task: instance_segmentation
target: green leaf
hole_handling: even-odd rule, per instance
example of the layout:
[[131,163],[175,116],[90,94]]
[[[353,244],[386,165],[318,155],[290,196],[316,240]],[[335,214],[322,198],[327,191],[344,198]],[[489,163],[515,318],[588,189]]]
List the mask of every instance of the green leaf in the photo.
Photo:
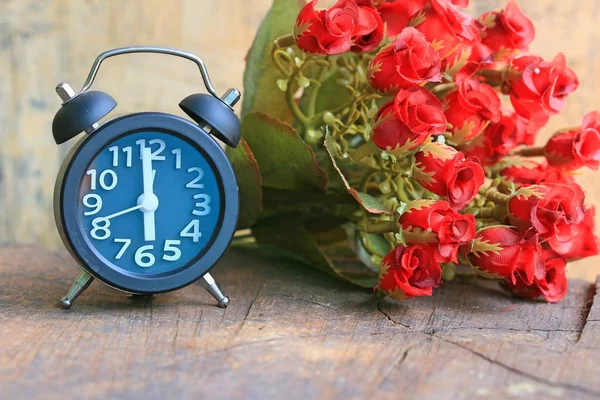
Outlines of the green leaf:
[[290,112],[286,104],[284,94],[277,86],[277,81],[283,77],[273,64],[271,58],[271,49],[274,42],[278,37],[292,33],[294,24],[301,7],[299,0],[274,0],[273,4],[261,24],[247,56],[246,69],[244,75],[244,97],[242,107],[242,116],[254,111],[260,111],[288,122],[291,116]]
[[235,149],[228,148],[227,154],[235,172],[238,183],[240,198],[240,214],[238,222],[238,229],[245,229],[251,226],[258,218],[263,210],[262,201],[262,179],[259,166],[246,141],[243,138]]
[[[335,109],[349,103],[352,98],[349,92],[346,88],[344,84],[340,82],[342,78],[337,68],[331,72],[326,72],[325,78],[321,80],[321,85],[312,85],[305,92],[300,101],[300,106],[303,111],[308,112],[309,102],[312,97],[312,92],[318,89],[318,94],[315,100],[315,107],[314,111],[317,113]],[[321,67],[315,66],[311,68],[310,75],[311,78],[318,80],[321,69],[326,67]]]
[[254,235],[261,246],[273,246],[282,250],[292,258],[304,264],[320,270],[328,274],[363,287],[373,288],[377,283],[377,274],[365,267],[352,252],[345,240],[338,245],[319,246],[315,238],[306,228],[302,222],[296,215],[288,214],[260,221],[253,228]]
[[316,160],[314,151],[301,139],[291,126],[261,113],[251,113],[244,117],[242,123],[242,135],[247,142],[259,165],[264,187],[294,190],[316,190],[324,193],[327,183],[327,176]]
[[393,212],[380,203],[378,199],[366,193],[360,192],[351,187],[337,163],[334,154],[334,145],[333,140],[330,134],[326,134],[325,141],[325,147],[329,155],[333,167],[337,174],[337,178],[350,195],[354,197],[357,202],[367,211],[374,214],[391,214]]

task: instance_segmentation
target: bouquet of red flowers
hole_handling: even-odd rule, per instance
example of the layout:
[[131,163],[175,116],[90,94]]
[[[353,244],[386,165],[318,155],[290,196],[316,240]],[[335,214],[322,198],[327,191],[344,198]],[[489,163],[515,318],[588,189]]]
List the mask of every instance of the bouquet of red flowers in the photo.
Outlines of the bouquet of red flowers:
[[276,0],[259,31],[248,56],[242,126],[243,144],[229,154],[238,176],[242,200],[240,228],[249,228],[258,244],[274,246],[322,270],[397,299],[431,295],[443,280],[453,280],[458,265],[467,266],[483,277],[501,280],[502,286],[519,297],[541,297],[550,302],[560,301],[567,291],[566,262],[598,254],[598,241],[594,232],[594,207],[584,206],[584,193],[573,177],[573,172],[585,167],[597,170],[600,160],[600,112],[585,114],[581,126],[558,131],[543,147],[534,147],[536,135],[564,106],[567,98],[580,84],[562,53],[549,61],[527,52],[536,30],[514,0],[509,0],[504,9],[486,13],[476,19],[458,9],[468,5],[468,0],[341,0],[329,8],[319,9],[315,0],[300,4],[293,0]]

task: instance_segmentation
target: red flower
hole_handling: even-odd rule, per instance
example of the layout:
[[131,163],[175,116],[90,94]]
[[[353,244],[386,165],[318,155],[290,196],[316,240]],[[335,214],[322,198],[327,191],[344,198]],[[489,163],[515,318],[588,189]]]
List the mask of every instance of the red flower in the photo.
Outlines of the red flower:
[[568,289],[568,281],[565,272],[566,264],[563,258],[555,252],[549,249],[542,250],[542,258],[544,265],[544,275],[542,279],[535,278],[532,284],[528,284],[519,277],[516,282],[504,282],[504,286],[514,294],[519,297],[530,298],[534,298],[543,296],[546,301],[553,303],[562,300],[566,294]]
[[464,155],[449,146],[434,142],[423,146],[420,151],[415,154],[415,162],[413,166],[412,174],[415,181],[428,190],[440,196],[446,197],[453,208],[461,209],[469,203],[477,194],[485,179],[485,174],[482,168],[477,162],[464,159]]
[[452,4],[453,4],[458,7],[465,8],[467,8],[469,5],[469,0],[450,0]]
[[356,52],[369,51],[377,47],[383,38],[383,22],[377,12],[373,7],[357,5],[355,0],[340,0],[332,7],[328,9],[315,9],[316,0],[312,0],[299,13],[294,30],[294,34],[297,46],[305,52],[320,54],[339,54],[351,50]]
[[457,89],[445,97],[446,111],[446,116],[449,123],[453,125],[452,132],[454,142],[459,143],[473,139],[483,131],[491,122],[494,123],[499,121],[501,117],[500,107],[501,103],[498,95],[492,87],[472,77],[465,73],[459,73],[455,78]]
[[563,173],[563,170],[550,166],[544,161],[539,162],[534,160],[517,157],[510,157],[502,160],[502,168],[499,173],[505,179],[521,185],[532,185],[544,183],[552,183],[569,184],[574,183],[574,179],[572,175]]
[[502,115],[501,119],[498,122],[490,124],[486,129],[484,133],[490,140],[490,145],[494,153],[500,155],[507,155],[516,147],[524,142],[525,132],[516,122],[517,117],[514,113],[513,115]]
[[584,208],[584,195],[580,186],[574,183],[565,185],[549,183],[539,185],[526,186],[519,189],[510,198],[507,203],[510,223],[524,231],[532,227],[539,233],[541,238],[547,241],[551,248],[560,254],[568,253],[573,249],[574,233],[574,226],[583,221],[585,213]]
[[377,147],[395,154],[400,154],[413,149],[422,144],[429,136],[442,134],[446,131],[447,122],[443,112],[443,105],[432,93],[420,87],[416,86],[406,90],[400,90],[393,101],[387,103],[380,109],[373,127],[374,131],[372,137],[373,141]]
[[498,158],[491,146],[490,140],[487,135],[482,134],[469,141],[468,141],[461,144],[456,148],[464,154],[466,158],[475,158],[484,166],[492,165],[496,163]]
[[369,81],[373,87],[383,93],[390,93],[395,92],[402,88],[407,88],[425,82],[439,82],[441,78],[441,61],[438,54],[424,36],[414,28],[408,27],[403,30],[398,39],[383,48],[370,63],[368,71]]
[[511,63],[511,69],[515,72],[520,72],[519,77],[510,79],[508,83],[511,101],[517,113],[530,122],[530,130],[537,130],[546,124],[550,116],[556,114],[563,109],[567,96],[579,87],[579,81],[574,71],[567,66],[565,56],[561,52],[551,62],[545,61],[539,56],[523,56],[514,58]]
[[478,236],[473,240],[470,248],[462,248],[466,253],[467,259],[470,265],[484,276],[497,279],[507,279],[514,284],[519,280],[532,285],[535,277],[542,278],[544,270],[541,255],[541,246],[538,240],[538,236],[531,230],[524,235],[516,230],[505,226],[493,226],[481,230]]
[[570,251],[562,255],[568,261],[576,260],[597,255],[599,254],[600,243],[598,238],[595,233],[595,210],[594,206],[592,206],[585,210],[585,215],[582,222],[573,226],[572,228],[573,236],[572,247]]
[[515,0],[509,0],[504,10],[490,12],[483,14],[480,21],[487,27],[482,35],[484,44],[497,53],[507,50],[512,51],[516,50],[527,51],[530,43],[532,42],[535,36],[535,29],[531,20],[524,14]]
[[431,244],[435,251],[435,257],[438,262],[458,262],[457,256],[459,247],[468,243],[475,237],[475,217],[470,214],[458,214],[446,201],[418,200],[408,204],[398,221],[403,236],[407,243],[414,244]]
[[425,35],[429,42],[436,44],[442,58],[445,58],[454,52],[461,43],[474,41],[480,37],[479,31],[473,18],[457,9],[449,0],[430,0],[429,6],[424,9],[424,19],[416,28]]
[[498,162],[502,158],[510,153],[514,148],[531,140],[531,135],[526,132],[525,126],[519,116],[514,113],[510,115],[502,115],[501,119],[496,123],[492,123],[486,128],[482,134],[469,141],[458,146],[458,149],[464,153],[466,157],[476,157],[481,161],[483,165],[492,165]]
[[386,25],[387,31],[387,35],[391,37],[398,35],[408,24],[411,18],[427,4],[428,0],[412,0],[408,1],[404,0],[386,0],[376,8],[377,9]]
[[383,259],[379,277],[379,283],[376,288],[383,291],[389,296],[395,299],[400,300],[423,296],[431,296],[433,289],[439,285],[441,281],[442,271],[440,264],[435,260],[434,251],[431,247],[423,245],[416,245],[408,247],[399,246],[394,249]]
[[572,170],[586,166],[596,171],[600,163],[600,112],[595,111],[587,114],[584,118],[583,124],[579,129],[563,131],[556,134],[550,139],[544,148],[544,154],[550,165],[557,166]]
[[[475,65],[474,71],[480,70],[493,64],[494,60],[491,50],[485,45],[476,39],[475,41],[469,42],[462,42],[454,52],[446,58],[448,69],[452,68],[461,71],[466,65],[470,66],[467,68],[473,69],[473,65]],[[459,62],[465,65],[459,66],[455,65]]]

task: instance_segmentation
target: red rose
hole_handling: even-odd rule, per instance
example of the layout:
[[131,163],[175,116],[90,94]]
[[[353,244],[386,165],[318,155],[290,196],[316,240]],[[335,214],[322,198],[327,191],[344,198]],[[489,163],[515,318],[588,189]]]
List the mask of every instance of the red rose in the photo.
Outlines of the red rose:
[[487,127],[484,133],[490,140],[490,144],[494,153],[500,155],[507,155],[516,147],[524,142],[525,131],[520,129],[516,121],[517,116],[515,114],[511,115],[502,115],[501,119],[498,122],[492,123]]
[[600,113],[596,111],[587,114],[584,118],[583,125],[579,128],[575,130],[562,131],[556,134],[549,140],[544,148],[544,154],[550,165],[557,166],[572,170],[586,166],[597,171],[600,161]]
[[446,116],[449,123],[453,125],[452,132],[452,140],[457,143],[461,143],[473,139],[483,131],[491,122],[494,123],[499,121],[501,117],[500,107],[501,103],[498,95],[492,87],[464,73],[459,73],[456,77],[455,81],[457,86],[456,90],[448,94],[444,99],[446,106]]
[[574,179],[572,175],[563,173],[563,171],[557,168],[549,166],[544,160],[540,162],[528,159],[517,157],[510,157],[502,160],[502,168],[499,173],[505,179],[520,185],[531,185],[545,183],[556,183],[567,184],[574,183]]
[[507,203],[510,223],[523,230],[533,227],[542,239],[546,240],[552,249],[561,254],[569,253],[573,248],[574,235],[574,226],[583,221],[585,213],[584,208],[584,195],[580,186],[574,183],[565,185],[550,183],[521,187],[511,196]]
[[372,139],[377,147],[395,154],[400,154],[413,149],[420,145],[430,136],[443,134],[446,130],[447,122],[443,112],[443,105],[432,93],[420,87],[416,86],[406,90],[400,90],[393,101],[386,103],[379,111],[373,129]]
[[480,21],[487,27],[482,35],[484,44],[497,53],[507,50],[512,51],[516,50],[527,51],[530,43],[532,42],[535,36],[535,29],[531,20],[524,14],[515,0],[509,0],[504,10],[490,12],[483,14]]
[[385,30],[384,23],[376,9],[372,7],[358,7],[359,15],[359,24],[354,33],[354,39],[353,44],[350,50],[357,53],[370,51],[376,49],[383,39]]
[[[454,52],[446,58],[447,65],[448,65],[447,69],[455,69],[459,71],[464,70],[465,65],[472,64],[467,68],[473,68],[472,65],[476,65],[475,71],[491,66],[494,62],[491,50],[485,45],[476,39],[475,41],[469,42],[462,42]],[[460,67],[455,64],[459,62],[465,64]]]
[[459,214],[445,201],[423,200],[417,200],[408,204],[397,222],[407,243],[412,244],[431,244],[435,251],[435,257],[438,262],[458,262],[457,256],[459,247],[468,243],[475,237],[475,217],[470,214]]
[[458,7],[465,8],[467,8],[469,5],[469,0],[450,0],[452,4],[453,4]]
[[566,294],[568,289],[568,282],[565,271],[566,269],[566,264],[563,258],[555,252],[549,249],[542,250],[542,257],[544,265],[544,275],[542,279],[535,278],[532,284],[528,284],[519,277],[516,282],[505,282],[504,286],[514,294],[519,297],[529,298],[544,297],[545,301],[553,303],[562,300]]
[[431,247],[423,245],[416,245],[408,247],[399,246],[394,249],[383,259],[379,277],[379,283],[376,288],[383,291],[389,296],[395,299],[400,300],[423,296],[431,296],[433,289],[439,285],[441,281],[442,271],[440,264],[435,260],[434,251]]
[[539,56],[523,56],[514,58],[511,63],[511,69],[515,72],[520,72],[519,77],[510,79],[508,83],[508,88],[511,101],[517,113],[529,121],[531,130],[537,130],[546,124],[550,116],[556,114],[563,109],[567,96],[579,87],[579,81],[574,71],[566,65],[566,60],[564,54],[560,53],[551,62],[545,61]]
[[369,81],[373,87],[383,93],[397,92],[400,88],[408,88],[424,82],[441,82],[441,61],[438,54],[424,36],[414,28],[408,27],[403,30],[398,39],[383,48],[370,63],[368,71]]
[[424,19],[416,28],[423,33],[429,42],[436,43],[439,47],[440,57],[445,58],[454,52],[461,43],[474,41],[480,37],[479,31],[473,18],[457,9],[449,0],[430,0],[429,6],[424,9]]
[[582,222],[573,226],[572,228],[573,236],[572,247],[570,251],[562,255],[568,261],[576,260],[597,255],[599,254],[600,243],[598,238],[595,233],[595,207],[593,206],[585,210],[585,215]]
[[449,146],[434,142],[422,147],[420,151],[415,154],[415,162],[413,166],[412,175],[416,182],[433,193],[446,198],[454,209],[462,209],[476,196],[485,179],[485,174],[481,166],[476,162],[464,159],[464,155]]
[[376,8],[377,9],[386,25],[387,35],[391,37],[398,35],[406,27],[413,16],[419,11],[424,8],[428,1],[429,0],[412,0],[408,1],[404,0],[386,0]]
[[498,162],[502,158],[510,153],[515,147],[529,141],[531,136],[527,133],[524,125],[519,116],[514,113],[510,115],[503,115],[499,121],[488,125],[482,134],[469,141],[458,146],[458,149],[464,153],[466,157],[477,157],[483,165],[492,165]]
[[516,230],[505,226],[493,226],[481,230],[479,234],[472,242],[471,246],[462,249],[467,253],[466,258],[470,265],[484,276],[497,279],[507,279],[514,284],[520,280],[532,285],[535,277],[542,278],[544,271],[541,256],[541,247],[539,243],[537,234],[530,231],[524,235]]
[[463,153],[466,158],[475,158],[484,166],[492,165],[496,163],[498,158],[491,145],[489,137],[482,134],[469,141],[460,144],[457,149]]
[[367,6],[358,6],[355,0],[340,0],[332,7],[328,9],[315,9],[316,0],[312,0],[299,13],[294,30],[294,34],[297,46],[302,50],[310,53],[334,55],[343,53],[350,50],[357,52],[374,50],[378,46],[383,37],[383,22],[374,8]]

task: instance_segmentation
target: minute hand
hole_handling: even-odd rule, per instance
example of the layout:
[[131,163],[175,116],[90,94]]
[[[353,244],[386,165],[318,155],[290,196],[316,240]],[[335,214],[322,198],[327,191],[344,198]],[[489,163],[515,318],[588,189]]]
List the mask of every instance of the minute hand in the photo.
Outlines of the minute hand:
[[143,186],[143,201],[141,210],[143,211],[144,219],[144,241],[155,241],[155,210],[158,205],[158,200],[153,192],[153,182],[152,159],[151,149],[148,147],[144,147],[142,153],[142,164]]

